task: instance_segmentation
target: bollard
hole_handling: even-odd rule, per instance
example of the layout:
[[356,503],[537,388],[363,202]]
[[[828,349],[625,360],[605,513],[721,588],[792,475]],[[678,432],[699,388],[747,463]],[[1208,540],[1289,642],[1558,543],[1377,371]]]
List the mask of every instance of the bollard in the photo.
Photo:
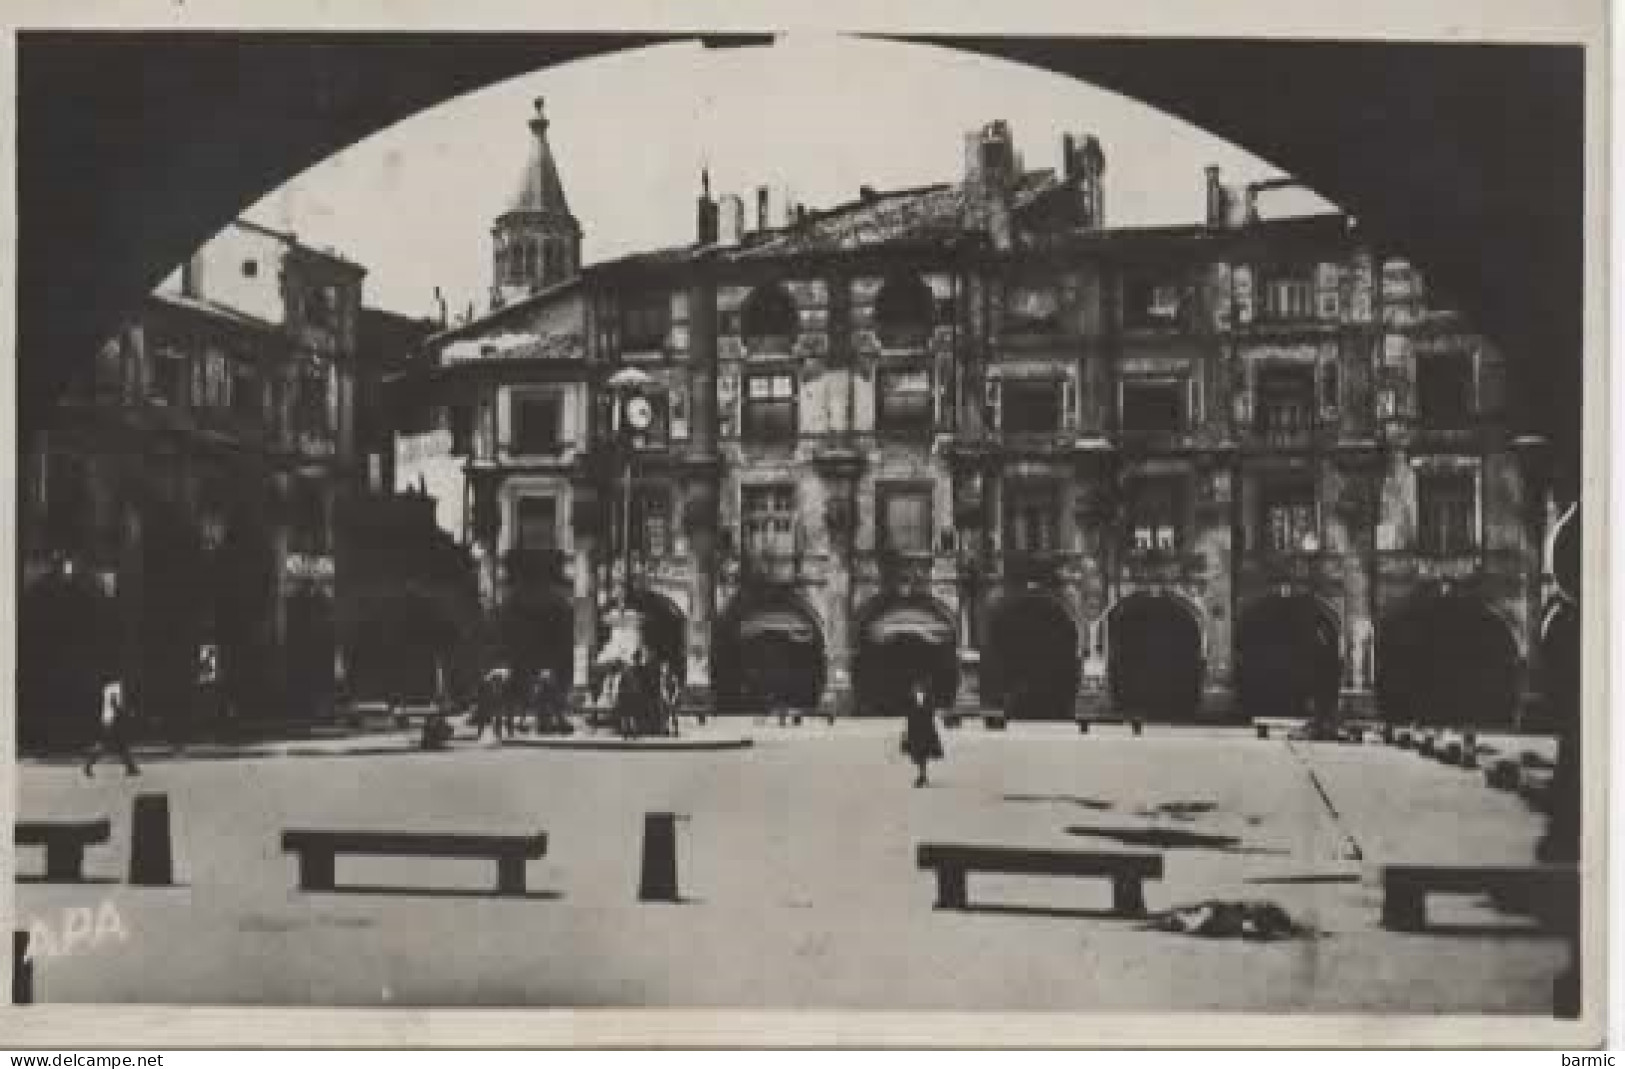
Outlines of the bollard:
[[1079,718],[1077,721],[1077,725],[1081,734],[1088,734],[1090,730],[1090,724],[1088,720]]
[[30,941],[29,933],[23,930],[15,930],[13,934],[12,1003],[16,1005],[30,1005],[34,1003],[33,964],[29,957]]
[[1137,718],[1131,721],[1132,727],[1132,732],[1134,736],[1141,736],[1143,733],[1143,721]]
[[680,902],[678,888],[675,824],[677,815],[669,813],[646,813],[645,821],[639,892],[639,901]]
[[1269,726],[1261,723],[1255,725],[1256,738],[1266,741],[1269,737]]
[[1461,766],[1466,769],[1476,769],[1478,765],[1478,746],[1476,733],[1466,732],[1463,739],[1461,759]]
[[134,799],[129,870],[129,884],[147,886],[168,886],[173,884],[173,872],[169,807],[167,794],[140,794]]

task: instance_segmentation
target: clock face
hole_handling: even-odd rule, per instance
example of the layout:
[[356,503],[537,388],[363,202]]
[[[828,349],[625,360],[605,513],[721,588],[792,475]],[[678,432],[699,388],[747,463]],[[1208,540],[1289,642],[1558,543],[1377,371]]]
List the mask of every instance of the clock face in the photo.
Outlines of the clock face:
[[648,399],[641,397],[634,397],[627,402],[626,412],[629,423],[634,429],[641,430],[647,429],[651,425],[653,413],[651,404]]

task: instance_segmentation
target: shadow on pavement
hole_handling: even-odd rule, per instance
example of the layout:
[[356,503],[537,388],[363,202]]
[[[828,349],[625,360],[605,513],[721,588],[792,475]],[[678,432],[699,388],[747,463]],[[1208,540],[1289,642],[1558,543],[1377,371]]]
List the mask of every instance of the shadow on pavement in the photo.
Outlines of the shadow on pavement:
[[1073,825],[1065,829],[1068,834],[1109,839],[1127,845],[1156,847],[1171,849],[1208,849],[1237,854],[1285,856],[1291,852],[1285,849],[1241,846],[1239,837],[1193,832],[1180,829],[1082,826]]

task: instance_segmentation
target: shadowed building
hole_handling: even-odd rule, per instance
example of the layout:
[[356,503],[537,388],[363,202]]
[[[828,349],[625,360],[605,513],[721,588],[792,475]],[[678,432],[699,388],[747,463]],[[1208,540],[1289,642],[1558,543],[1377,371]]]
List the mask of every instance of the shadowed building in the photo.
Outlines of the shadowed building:
[[[178,741],[230,721],[307,718],[324,712],[331,700],[334,662],[333,513],[351,483],[355,332],[364,269],[336,255],[306,246],[289,234],[238,221],[198,250],[100,350],[92,371],[57,406],[48,431],[20,461],[20,531],[24,611],[18,630],[32,662],[21,684],[20,725],[24,738],[52,741],[77,737],[94,725],[99,680],[120,675],[138,717]],[[65,603],[51,595],[65,580],[79,592],[84,641],[65,654],[48,635],[72,627],[60,621],[37,631],[31,613],[54,621]],[[64,703],[59,683],[75,693]]]

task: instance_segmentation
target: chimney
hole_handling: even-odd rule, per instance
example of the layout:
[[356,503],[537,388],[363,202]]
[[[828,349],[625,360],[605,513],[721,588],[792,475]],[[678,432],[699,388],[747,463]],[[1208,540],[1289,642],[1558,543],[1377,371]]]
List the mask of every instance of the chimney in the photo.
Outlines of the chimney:
[[1223,225],[1225,212],[1224,207],[1225,190],[1222,185],[1220,175],[1220,167],[1213,165],[1205,167],[1206,181],[1206,226],[1215,227]]
[[434,300],[437,308],[438,316],[438,323],[442,328],[446,326],[448,317],[447,304],[441,289],[438,286],[434,288]]
[[757,232],[764,232],[770,229],[769,208],[769,187],[760,185],[757,190]]
[[744,232],[745,208],[742,198],[735,194],[725,194],[719,198],[718,210],[719,214],[718,237],[717,243],[722,246],[736,246],[741,243]]
[[1007,122],[998,119],[966,135],[966,164],[965,187],[967,208],[964,221],[971,229],[985,229],[995,249],[1008,250],[1013,242],[1010,198],[1015,184],[1015,156],[1011,132]]
[[696,241],[702,245],[715,244],[718,240],[718,205],[711,197],[708,169],[702,169],[702,189],[697,201],[697,218]]
[[1077,177],[1078,171],[1078,164],[1075,138],[1070,134],[1063,134],[1062,141],[1062,172],[1065,180],[1070,181]]
[[859,191],[860,201],[864,203],[871,203],[878,199],[878,194],[874,187],[869,185],[861,185]]

